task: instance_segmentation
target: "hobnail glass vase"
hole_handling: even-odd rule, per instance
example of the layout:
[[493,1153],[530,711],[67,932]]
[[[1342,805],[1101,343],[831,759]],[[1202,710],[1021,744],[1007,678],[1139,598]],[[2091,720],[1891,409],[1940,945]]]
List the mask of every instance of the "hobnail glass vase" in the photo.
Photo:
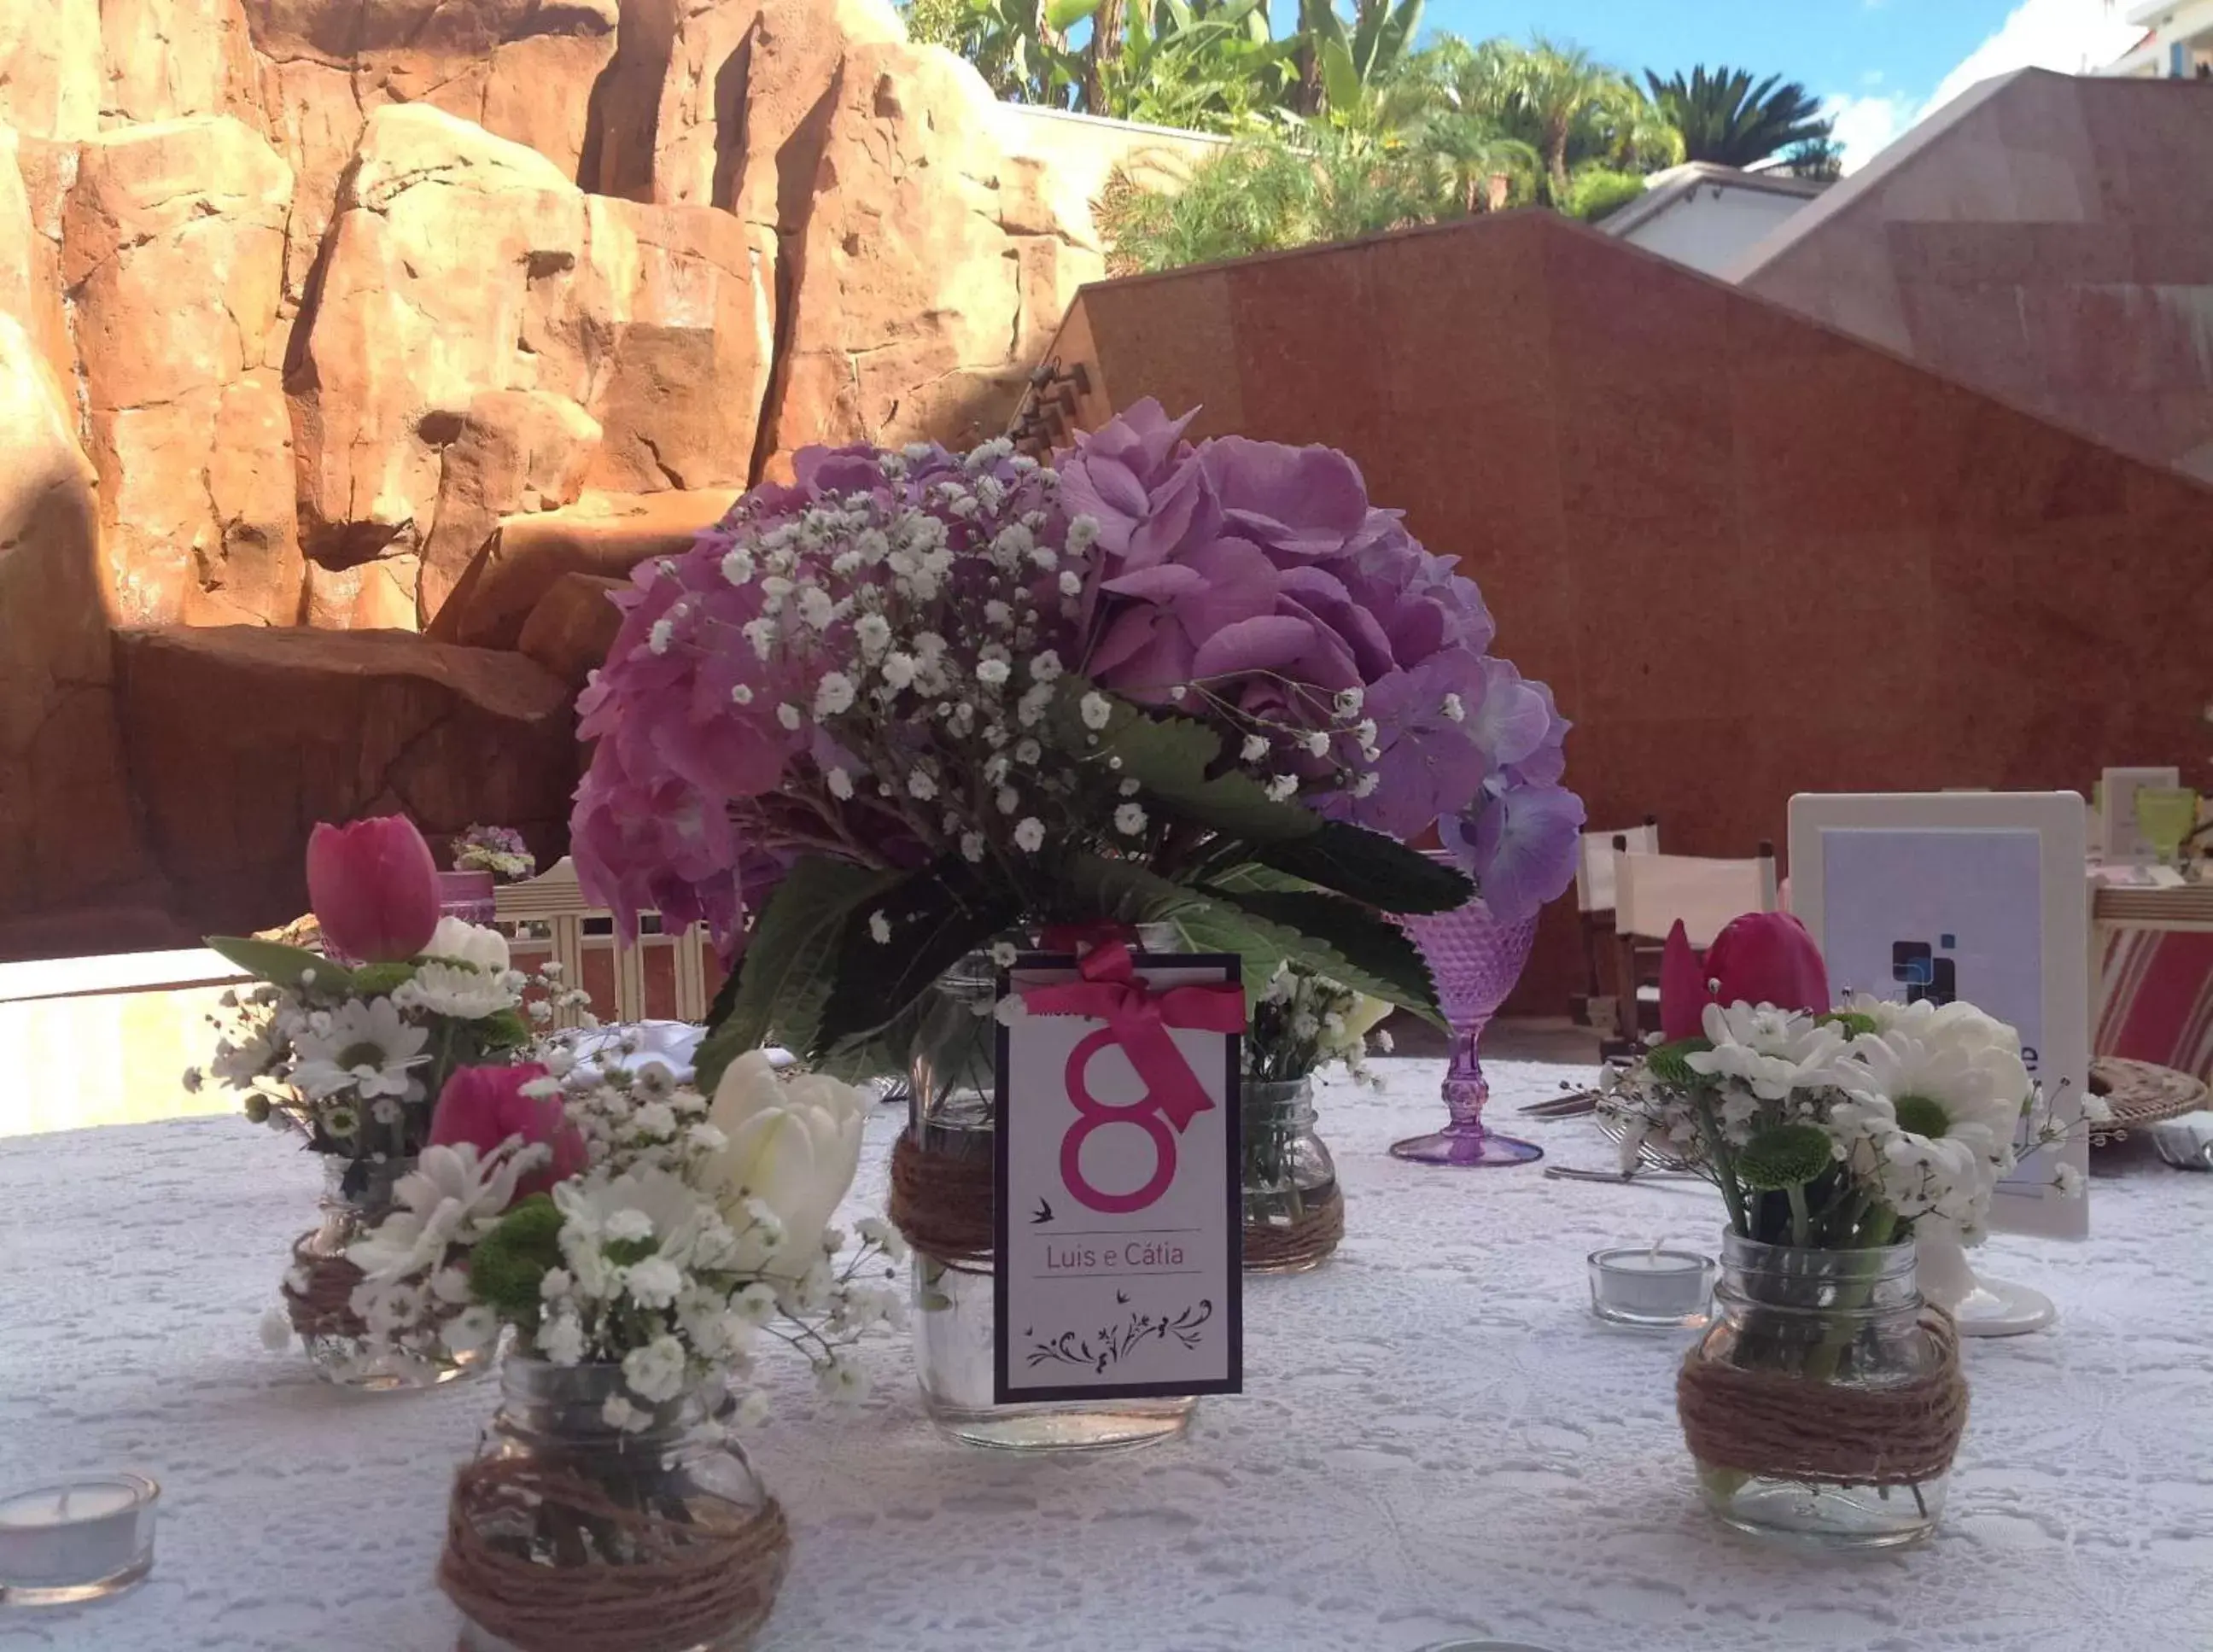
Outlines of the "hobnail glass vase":
[[1241,1088],[1244,1268],[1247,1273],[1302,1272],[1317,1266],[1336,1251],[1344,1232],[1344,1206],[1332,1157],[1315,1131],[1312,1079],[1273,1082],[1246,1079]]
[[606,1419],[607,1400],[627,1393],[619,1364],[595,1362],[565,1367],[513,1352],[502,1363],[502,1401],[483,1452],[455,1477],[437,1582],[463,1613],[462,1652],[570,1652],[580,1646],[619,1645],[627,1652],[738,1652],[754,1644],[789,1566],[790,1543],[783,1512],[717,1418],[729,1405],[718,1382],[651,1409],[644,1429],[629,1432]]
[[1542,1158],[1539,1146],[1487,1131],[1481,1116],[1490,1092],[1478,1052],[1483,1033],[1518,980],[1529,956],[1539,920],[1535,915],[1516,924],[1500,924],[1479,899],[1448,912],[1400,917],[1399,921],[1420,948],[1431,971],[1442,1009],[1452,1032],[1452,1056],[1441,1090],[1451,1121],[1441,1131],[1397,1142],[1389,1149],[1395,1157],[1424,1163],[1463,1166],[1520,1164]]
[[[1724,1241],[1714,1322],[1686,1362],[1678,1404],[1705,1503],[1729,1526],[1756,1535],[1820,1548],[1862,1549],[1900,1546],[1926,1537],[1939,1522],[1966,1402],[1950,1323],[1925,1308],[1916,1283],[1914,1245],[1832,1252],[1766,1245],[1728,1233]],[[1701,1392],[1698,1367],[1718,1368],[1720,1386]]]
[[323,1380],[338,1386],[375,1392],[420,1389],[453,1381],[482,1369],[492,1356],[489,1349],[459,1354],[443,1349],[431,1356],[415,1356],[368,1339],[366,1326],[348,1300],[363,1276],[344,1255],[348,1247],[375,1228],[395,1208],[397,1183],[417,1167],[413,1156],[395,1156],[375,1161],[326,1154],[321,1222],[297,1241],[282,1286],[286,1314],[310,1363]]
[[[928,1234],[911,1227],[913,1293],[911,1332],[924,1410],[941,1432],[970,1445],[1033,1453],[1095,1451],[1155,1443],[1184,1432],[1196,1398],[1115,1399],[1076,1402],[994,1403],[995,1258],[989,1241],[989,1204],[985,1202],[966,1239],[931,1250]],[[963,1183],[988,1188],[993,1161],[996,1089],[996,970],[988,954],[978,951],[940,978],[914,1043],[910,1076],[910,1141],[927,1161],[968,1167]]]
[[444,870],[438,873],[440,914],[452,916],[462,921],[481,926],[492,926],[497,919],[495,874],[488,870]]

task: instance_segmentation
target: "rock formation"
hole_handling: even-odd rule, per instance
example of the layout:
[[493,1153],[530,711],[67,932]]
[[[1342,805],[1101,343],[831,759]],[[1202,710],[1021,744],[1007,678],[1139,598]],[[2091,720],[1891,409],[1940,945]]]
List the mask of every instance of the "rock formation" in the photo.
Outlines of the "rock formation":
[[[1068,296],[1101,265],[1089,206],[1110,163],[1157,135],[1007,109],[948,53],[910,45],[888,0],[46,0],[0,6],[0,957],[25,951],[26,914],[131,909],[108,935],[288,917],[298,841],[316,817],[405,805],[432,826],[506,817],[558,834],[567,698],[607,637],[607,583],[698,531],[805,442],[972,440],[1003,429]],[[430,631],[338,644],[302,634],[323,630]]]

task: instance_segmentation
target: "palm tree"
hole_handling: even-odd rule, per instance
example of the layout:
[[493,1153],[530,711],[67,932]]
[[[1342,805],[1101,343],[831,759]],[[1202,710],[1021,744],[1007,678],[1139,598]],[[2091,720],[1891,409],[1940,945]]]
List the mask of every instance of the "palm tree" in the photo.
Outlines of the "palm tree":
[[1681,134],[1686,159],[1742,168],[1751,166],[1810,142],[1827,140],[1833,123],[1820,117],[1819,103],[1801,83],[1771,76],[1755,86],[1752,72],[1723,66],[1710,71],[1700,64],[1686,80],[1680,72],[1664,81],[1649,70],[1645,72],[1653,102]]
[[1556,205],[1567,200],[1576,165],[1594,160],[1624,170],[1645,170],[1678,157],[1680,139],[1641,91],[1625,76],[1597,63],[1582,48],[1557,44],[1539,36],[1527,47],[1499,39],[1448,53],[1444,64],[1460,108],[1491,119],[1506,133],[1527,143],[1541,157],[1549,199]]

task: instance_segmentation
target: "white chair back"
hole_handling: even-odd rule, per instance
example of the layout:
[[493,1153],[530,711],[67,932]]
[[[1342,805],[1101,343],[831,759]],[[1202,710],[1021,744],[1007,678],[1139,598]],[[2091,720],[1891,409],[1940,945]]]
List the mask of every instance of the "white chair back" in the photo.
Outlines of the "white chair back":
[[1662,940],[1679,919],[1684,923],[1691,944],[1703,949],[1732,918],[1747,912],[1775,911],[1778,897],[1777,867],[1771,848],[1764,845],[1761,856],[1743,861],[1653,854],[1619,856],[1616,866],[1615,907],[1617,932],[1625,936]]
[[[571,859],[564,856],[534,880],[500,886],[496,893],[497,913],[502,926],[509,930],[526,924],[544,928],[553,960],[561,965],[564,984],[581,989],[586,985],[586,955],[613,953],[615,1002],[611,1020],[631,1023],[649,1019],[643,958],[649,950],[668,948],[674,953],[674,1018],[685,1021],[704,1021],[707,1009],[704,929],[695,924],[673,935],[645,932],[644,920],[658,914],[641,914],[641,932],[636,942],[626,944],[613,929],[612,913],[585,903]],[[570,1027],[582,1023],[580,1010],[558,1012],[552,1025]],[[600,924],[590,920],[604,920],[609,932],[597,933]]]
[[1650,821],[1635,827],[1610,832],[1585,832],[1581,837],[1576,877],[1578,909],[1586,913],[1613,911],[1616,904],[1616,857],[1621,855],[1660,853],[1659,832],[1656,822]]

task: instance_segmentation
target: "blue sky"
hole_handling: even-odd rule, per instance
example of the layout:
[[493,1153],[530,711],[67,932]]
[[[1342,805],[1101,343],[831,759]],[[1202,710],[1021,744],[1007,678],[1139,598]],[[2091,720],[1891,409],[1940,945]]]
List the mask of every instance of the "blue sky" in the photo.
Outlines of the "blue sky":
[[2122,21],[2135,0],[1428,0],[1424,27],[1478,39],[1500,34],[1521,39],[1536,31],[1585,46],[1601,60],[1633,71],[1649,67],[1666,72],[1724,63],[1801,81],[1832,107],[1850,164],[1863,162],[1918,118],[1982,77],[2030,65],[2073,71],[2109,61],[2132,43],[2138,32]]

